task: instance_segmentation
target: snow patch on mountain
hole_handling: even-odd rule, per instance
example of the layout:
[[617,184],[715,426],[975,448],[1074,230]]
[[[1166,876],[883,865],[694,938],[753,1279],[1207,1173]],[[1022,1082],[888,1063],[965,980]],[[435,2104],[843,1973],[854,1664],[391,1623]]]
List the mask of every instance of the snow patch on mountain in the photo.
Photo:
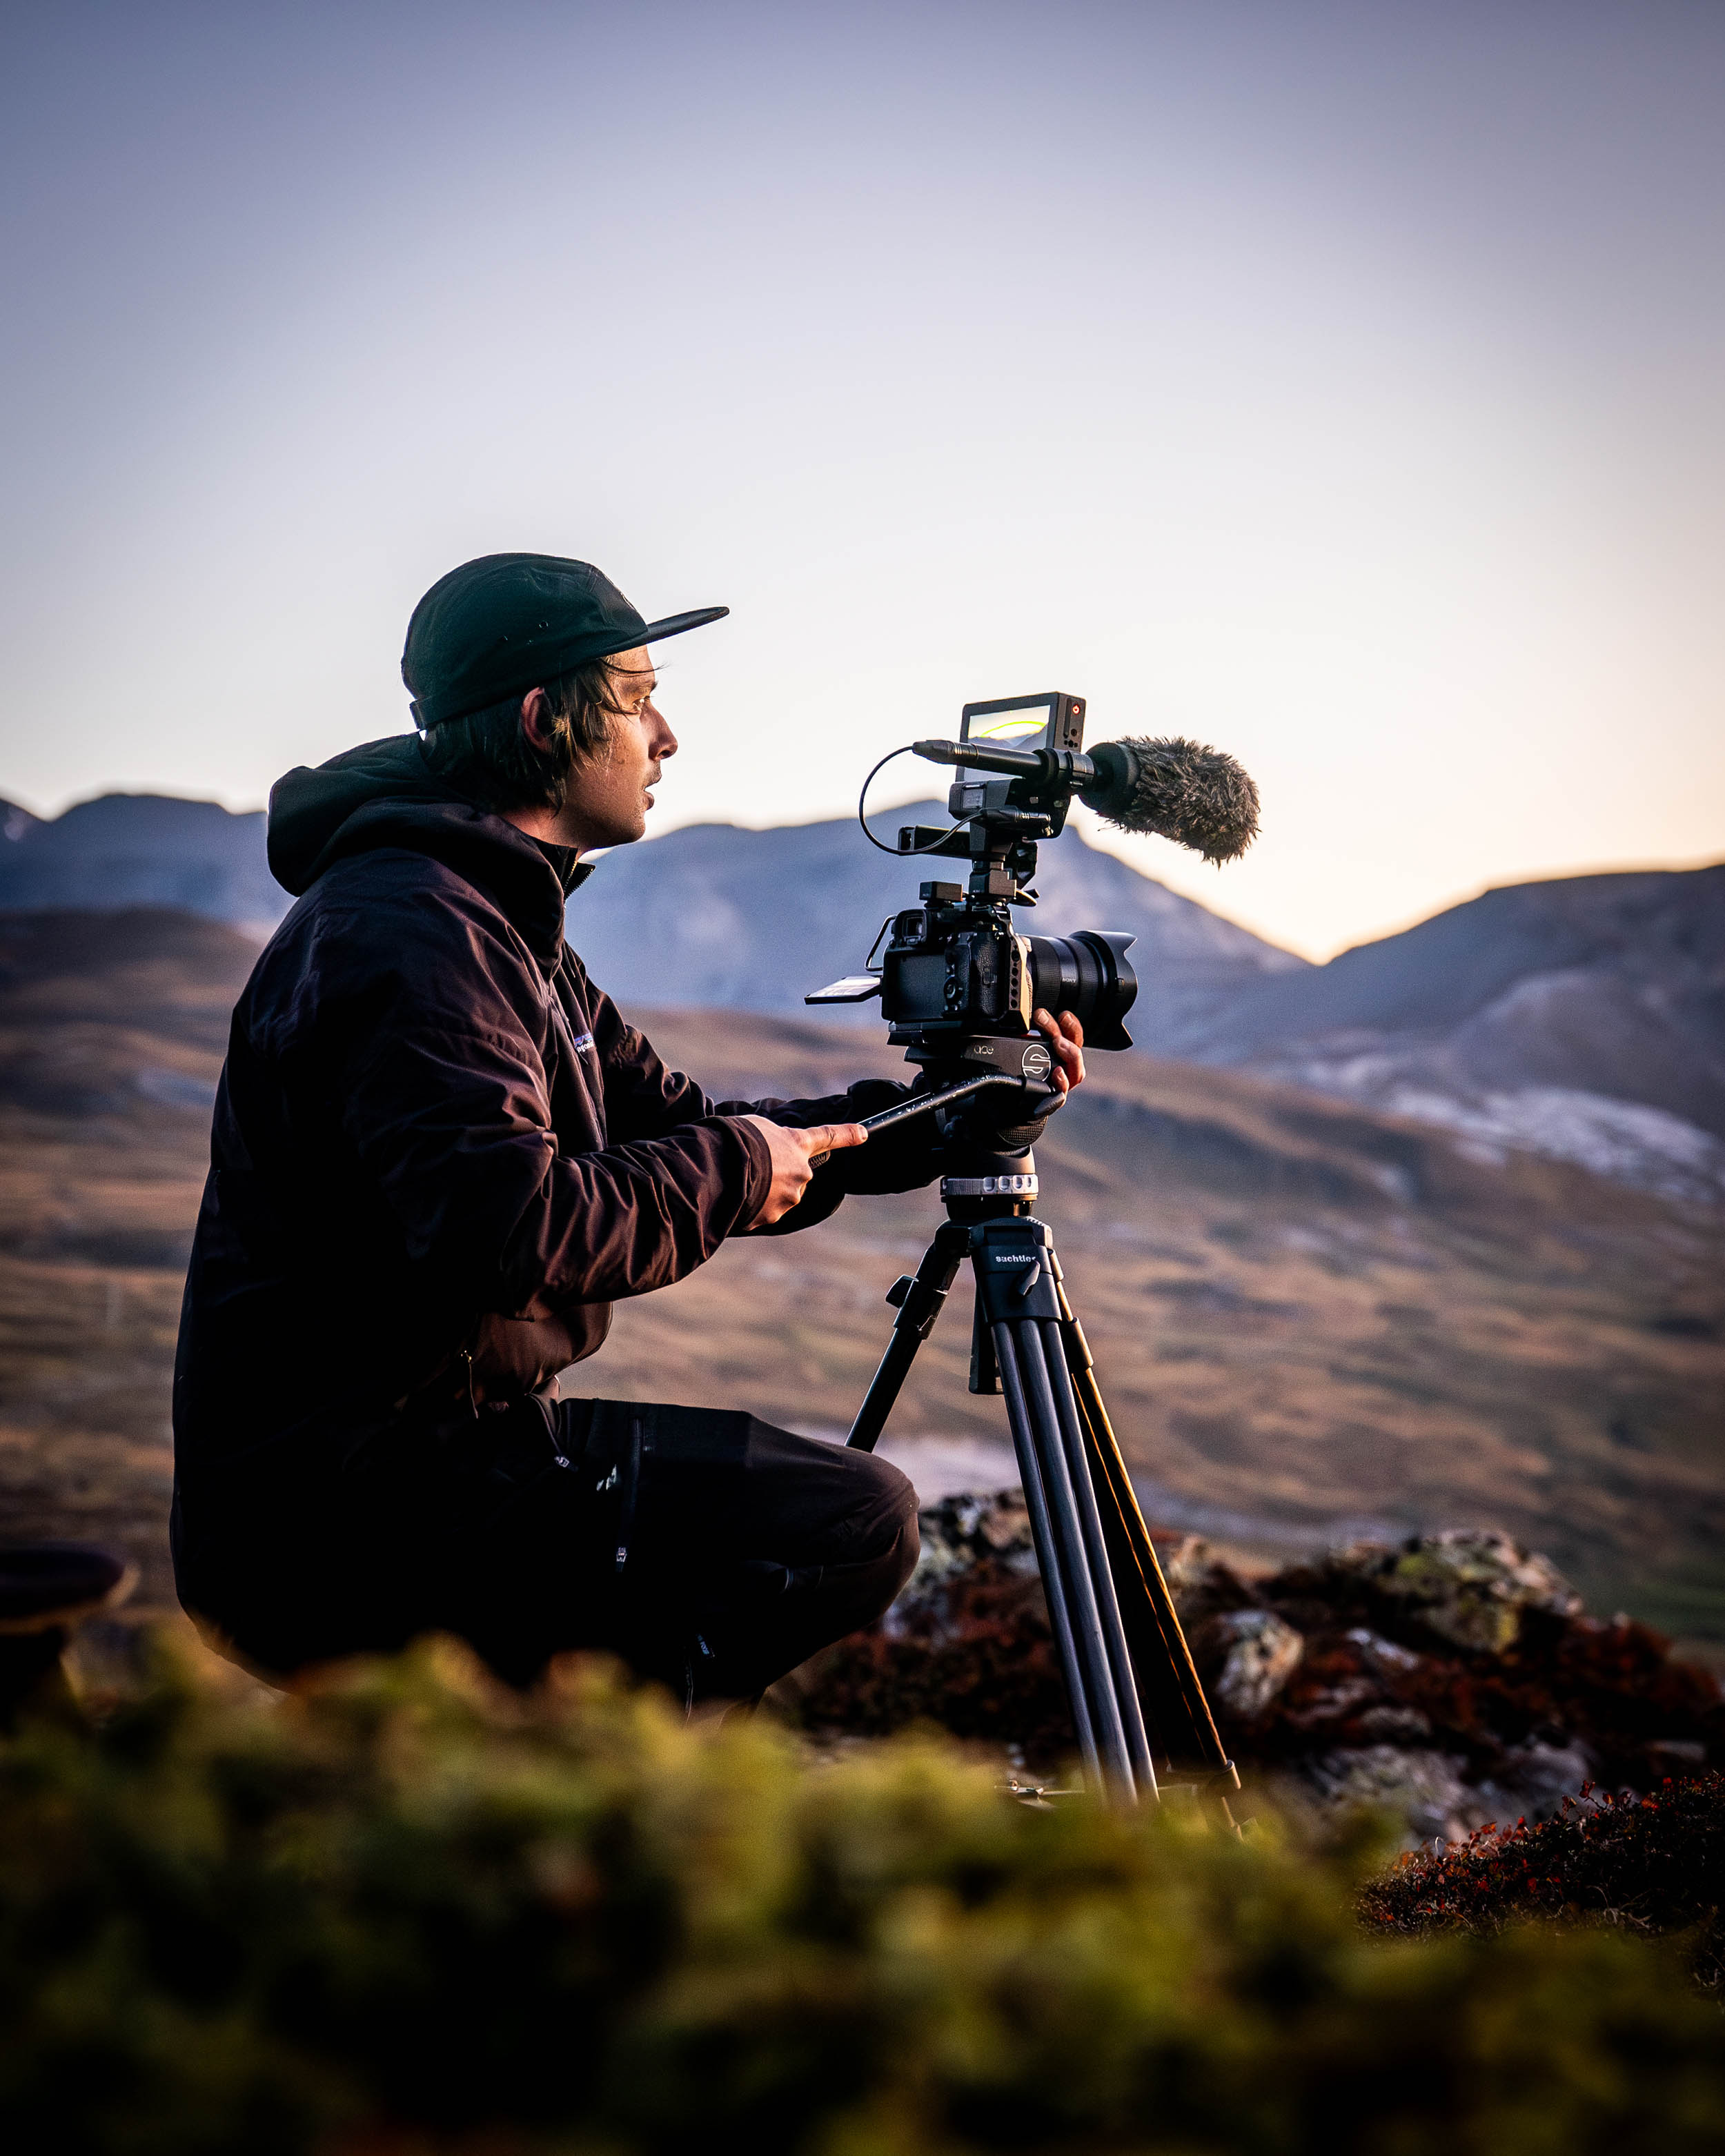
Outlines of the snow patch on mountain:
[[1725,1202],[1725,1142],[1663,1110],[1574,1087],[1541,1086],[1449,1090],[1410,1075],[1403,1059],[1381,1052],[1281,1065],[1278,1075],[1318,1091],[1360,1100],[1383,1111],[1455,1131],[1468,1158],[1497,1166],[1512,1149],[1568,1161],[1609,1178],[1680,1203],[1712,1206]]

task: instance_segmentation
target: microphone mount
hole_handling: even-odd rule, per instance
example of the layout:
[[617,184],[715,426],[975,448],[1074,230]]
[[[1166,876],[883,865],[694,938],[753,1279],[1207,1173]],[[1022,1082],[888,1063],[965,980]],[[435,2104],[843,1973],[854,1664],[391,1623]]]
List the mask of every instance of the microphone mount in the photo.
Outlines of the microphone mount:
[[1070,747],[1018,748],[984,741],[927,739],[911,743],[912,752],[931,762],[998,773],[1014,781],[1013,800],[1050,803],[1050,830],[1039,835],[1055,836],[1063,823],[1065,806],[1074,794],[1104,815],[1113,814],[1128,798],[1137,775],[1136,760],[1126,743],[1103,742],[1091,754]]
[[1025,778],[1047,783],[1064,782],[1071,791],[1080,791],[1099,777],[1095,762],[1081,752],[1049,749],[1022,750],[994,744],[931,738],[912,742],[912,752],[928,761],[986,770],[1015,778]]

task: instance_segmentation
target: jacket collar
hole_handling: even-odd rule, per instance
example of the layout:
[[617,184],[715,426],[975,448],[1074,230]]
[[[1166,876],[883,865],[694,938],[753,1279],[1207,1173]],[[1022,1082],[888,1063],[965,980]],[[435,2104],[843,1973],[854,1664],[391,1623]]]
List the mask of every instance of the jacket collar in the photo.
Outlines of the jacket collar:
[[591,865],[578,861],[572,849],[542,844],[449,788],[424,762],[417,737],[407,734],[364,745],[316,768],[300,767],[287,773],[271,791],[268,823],[269,864],[278,881],[296,896],[306,891],[337,860],[385,848],[423,853],[486,891],[548,971],[562,957],[564,897],[591,874]]

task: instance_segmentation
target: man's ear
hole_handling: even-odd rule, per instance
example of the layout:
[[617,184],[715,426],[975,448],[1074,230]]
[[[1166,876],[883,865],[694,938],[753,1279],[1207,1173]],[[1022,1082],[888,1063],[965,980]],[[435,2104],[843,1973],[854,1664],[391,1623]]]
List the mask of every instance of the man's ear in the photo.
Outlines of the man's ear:
[[523,737],[531,747],[541,753],[549,752],[557,739],[558,722],[553,715],[549,699],[543,687],[536,686],[526,692],[521,701],[521,719]]

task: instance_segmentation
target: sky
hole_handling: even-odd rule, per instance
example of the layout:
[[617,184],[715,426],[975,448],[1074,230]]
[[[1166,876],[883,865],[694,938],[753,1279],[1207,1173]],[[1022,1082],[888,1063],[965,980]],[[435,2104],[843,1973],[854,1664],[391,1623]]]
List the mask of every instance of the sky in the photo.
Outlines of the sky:
[[[177,792],[255,808],[280,771],[408,726],[400,641],[418,593],[461,559],[520,547],[597,560],[649,616],[719,603],[730,619],[661,648],[662,706],[683,740],[652,823],[780,823],[845,813],[869,765],[901,741],[955,731],[964,701],[1060,687],[1089,698],[1089,734],[1187,733],[1234,752],[1259,780],[1265,832],[1247,860],[1219,872],[1162,841],[1100,835],[1134,865],[1288,947],[1322,958],[1500,882],[1725,855],[1725,16],[1717,0],[1189,0],[1189,4],[531,4],[62,5],[8,10],[0,35],[0,793],[44,814],[106,790]],[[883,804],[931,792],[928,768],[901,762],[882,776]]]

